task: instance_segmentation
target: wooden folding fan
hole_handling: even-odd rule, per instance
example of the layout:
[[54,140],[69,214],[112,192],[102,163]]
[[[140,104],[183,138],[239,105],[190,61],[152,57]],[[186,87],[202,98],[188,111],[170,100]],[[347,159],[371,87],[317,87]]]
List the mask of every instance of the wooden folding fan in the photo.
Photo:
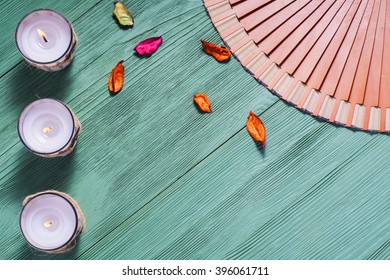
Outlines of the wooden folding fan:
[[217,30],[226,44],[245,68],[257,79],[276,94],[293,105],[314,115],[339,124],[360,129],[385,132],[390,131],[390,0],[263,0],[204,0],[204,4]]

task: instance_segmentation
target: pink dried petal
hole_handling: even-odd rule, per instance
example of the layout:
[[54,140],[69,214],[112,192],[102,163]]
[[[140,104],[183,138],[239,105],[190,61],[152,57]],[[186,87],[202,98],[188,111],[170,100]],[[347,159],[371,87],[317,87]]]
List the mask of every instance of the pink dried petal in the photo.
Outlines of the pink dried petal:
[[161,36],[159,37],[155,37],[149,38],[137,44],[134,49],[137,53],[137,54],[142,56],[145,55],[149,55],[154,53],[159,47],[162,44],[163,40]]

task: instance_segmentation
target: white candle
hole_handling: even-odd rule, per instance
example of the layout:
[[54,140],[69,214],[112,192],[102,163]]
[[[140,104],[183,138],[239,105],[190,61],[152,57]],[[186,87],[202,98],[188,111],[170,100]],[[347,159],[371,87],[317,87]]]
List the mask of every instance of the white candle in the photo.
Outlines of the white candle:
[[26,107],[22,112],[19,118],[18,130],[20,138],[24,145],[31,151],[38,155],[46,157],[61,156],[66,155],[72,151],[76,143],[80,128],[80,124],[77,118],[68,106],[60,101],[53,99],[45,98],[33,102]]
[[28,14],[20,21],[15,34],[16,43],[19,50],[27,62],[38,68],[49,71],[55,71],[60,70],[67,66],[72,60],[75,47],[77,43],[77,37],[72,26],[64,16],[51,10],[35,10]]
[[30,196],[25,199],[23,208],[20,217],[20,227],[23,235],[28,244],[38,250],[53,253],[58,253],[66,251],[66,248],[72,247],[76,238],[83,231],[83,216],[81,210],[71,197],[65,194],[55,191],[47,191]]

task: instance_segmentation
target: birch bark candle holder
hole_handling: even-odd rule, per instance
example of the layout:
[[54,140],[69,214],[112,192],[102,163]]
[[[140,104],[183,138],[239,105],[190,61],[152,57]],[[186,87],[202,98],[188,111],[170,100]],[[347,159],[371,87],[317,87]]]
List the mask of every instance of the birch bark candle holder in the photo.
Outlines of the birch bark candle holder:
[[64,103],[56,99],[44,98],[33,102],[24,109],[20,115],[18,125],[18,131],[20,139],[27,149],[37,155],[50,158],[60,156],[65,156],[72,152],[76,144],[81,129],[81,125],[77,117],[69,107]]
[[23,202],[23,207],[20,216],[20,227],[22,234],[29,246],[39,251],[47,253],[54,254],[69,252],[75,247],[77,237],[85,230],[86,224],[85,218],[79,206],[72,197],[64,193],[53,190],[49,190],[31,195],[25,198]]
[[26,15],[20,22],[17,27],[15,35],[16,45],[27,63],[39,69],[47,71],[57,71],[62,69],[69,65],[73,58],[78,39],[76,34],[70,22],[62,15],[52,10],[46,9],[42,9],[33,11]]

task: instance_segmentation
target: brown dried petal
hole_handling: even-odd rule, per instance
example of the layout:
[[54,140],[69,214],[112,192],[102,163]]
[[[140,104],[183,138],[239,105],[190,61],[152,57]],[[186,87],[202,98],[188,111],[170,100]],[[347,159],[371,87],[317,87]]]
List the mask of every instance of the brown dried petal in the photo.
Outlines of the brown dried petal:
[[197,93],[199,94],[194,95],[193,99],[195,103],[196,103],[198,107],[202,112],[206,112],[208,113],[212,112],[211,108],[210,107],[210,102],[206,94],[201,93]]
[[214,44],[213,43],[202,40],[201,41],[204,52],[214,57],[217,61],[222,62],[229,60],[231,56],[231,52],[226,48],[222,46],[221,47]]
[[124,66],[122,65],[123,61],[123,60],[119,62],[118,63],[113,69],[110,75],[108,83],[108,88],[111,93],[117,93],[122,89],[124,82]]
[[247,131],[256,142],[261,142],[263,148],[265,147],[266,139],[266,129],[263,123],[259,117],[255,114],[252,112],[250,112],[248,118],[246,125]]

